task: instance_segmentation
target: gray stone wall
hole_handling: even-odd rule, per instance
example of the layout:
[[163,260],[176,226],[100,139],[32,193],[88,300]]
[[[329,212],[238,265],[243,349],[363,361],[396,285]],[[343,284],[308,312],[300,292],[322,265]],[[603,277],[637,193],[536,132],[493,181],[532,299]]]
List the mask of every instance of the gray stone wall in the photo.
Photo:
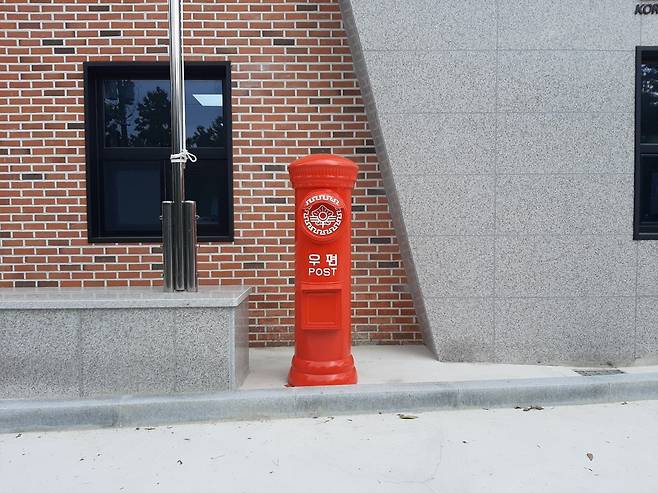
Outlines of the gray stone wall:
[[441,360],[532,363],[617,364],[658,358],[658,248],[655,241],[633,241],[634,96],[635,46],[658,44],[658,16],[635,16],[635,1],[623,0],[537,2],[528,0],[342,0],[342,10],[405,259],[427,341]]
[[165,308],[89,309],[0,310],[0,399],[85,398],[127,394],[142,395],[221,391],[237,389],[248,371],[247,348],[240,340],[246,336],[248,328],[243,319],[248,304],[244,302],[236,308]]

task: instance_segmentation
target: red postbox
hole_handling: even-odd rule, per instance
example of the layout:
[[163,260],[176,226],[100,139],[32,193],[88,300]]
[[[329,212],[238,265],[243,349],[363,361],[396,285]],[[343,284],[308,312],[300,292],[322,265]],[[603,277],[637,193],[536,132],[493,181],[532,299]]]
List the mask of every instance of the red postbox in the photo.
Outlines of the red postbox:
[[351,198],[359,167],[354,162],[338,156],[318,154],[305,157],[290,164],[288,168],[295,191],[295,243],[296,247],[295,268],[295,351],[288,379],[290,386],[356,384],[357,376],[351,351]]

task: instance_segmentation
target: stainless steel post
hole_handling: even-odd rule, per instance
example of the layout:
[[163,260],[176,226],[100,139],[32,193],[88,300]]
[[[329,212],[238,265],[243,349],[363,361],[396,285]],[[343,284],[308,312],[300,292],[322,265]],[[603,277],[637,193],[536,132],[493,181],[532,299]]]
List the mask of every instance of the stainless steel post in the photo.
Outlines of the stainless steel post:
[[[194,245],[186,245],[184,206],[185,196],[185,185],[184,176],[185,166],[189,156],[197,160],[188,153],[185,147],[185,104],[183,50],[182,35],[182,7],[181,0],[169,0],[169,34],[171,118],[171,185],[173,204],[173,236],[172,247],[170,251],[173,277],[173,289],[177,291],[186,290],[186,278],[196,278],[196,261],[192,264],[186,264],[185,251],[196,248],[196,227],[193,228],[194,236],[187,239]],[[191,268],[191,272],[185,271]]]
[[[169,40],[171,99],[171,151],[172,155],[171,164],[172,193],[174,213],[173,227],[174,233],[172,254],[173,258],[174,289],[178,291],[184,290],[184,244],[182,203],[184,199],[184,175],[185,161],[184,157],[185,143],[184,108],[184,100],[183,85],[184,77],[182,55],[181,30],[182,20],[180,0],[169,0]],[[173,155],[179,156],[176,160]]]
[[174,291],[173,280],[173,256],[172,252],[173,244],[173,202],[169,201],[162,201],[162,214],[161,218],[162,226],[163,254],[163,266],[164,290],[168,292]]
[[188,291],[198,291],[198,280],[196,266],[197,254],[196,250],[197,226],[196,201],[183,201],[185,233],[185,289]]

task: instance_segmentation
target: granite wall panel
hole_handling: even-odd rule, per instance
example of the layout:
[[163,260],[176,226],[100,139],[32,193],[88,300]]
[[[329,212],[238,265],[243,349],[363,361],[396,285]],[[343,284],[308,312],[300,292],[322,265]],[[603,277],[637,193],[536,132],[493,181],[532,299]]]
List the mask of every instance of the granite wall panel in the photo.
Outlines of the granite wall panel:
[[656,316],[647,296],[658,296],[658,278],[654,243],[633,241],[634,51],[638,44],[658,44],[658,18],[634,16],[634,2],[602,0],[594,8],[585,0],[561,0],[540,4],[527,0],[499,0],[495,2],[342,0],[341,7],[385,182],[404,259],[427,342],[441,360],[453,361],[489,361],[525,363],[618,364],[658,355]]

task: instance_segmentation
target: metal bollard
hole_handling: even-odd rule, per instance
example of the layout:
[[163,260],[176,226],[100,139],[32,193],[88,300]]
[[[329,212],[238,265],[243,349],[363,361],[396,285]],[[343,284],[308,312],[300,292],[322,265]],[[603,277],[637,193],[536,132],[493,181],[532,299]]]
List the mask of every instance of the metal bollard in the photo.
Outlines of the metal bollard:
[[185,291],[198,291],[198,278],[196,266],[197,228],[196,201],[183,201],[184,231],[185,239],[184,243],[185,285]]
[[169,292],[174,292],[174,271],[173,244],[174,240],[173,223],[174,205],[172,201],[162,201],[162,210],[161,223],[162,221],[163,267],[164,291]]

